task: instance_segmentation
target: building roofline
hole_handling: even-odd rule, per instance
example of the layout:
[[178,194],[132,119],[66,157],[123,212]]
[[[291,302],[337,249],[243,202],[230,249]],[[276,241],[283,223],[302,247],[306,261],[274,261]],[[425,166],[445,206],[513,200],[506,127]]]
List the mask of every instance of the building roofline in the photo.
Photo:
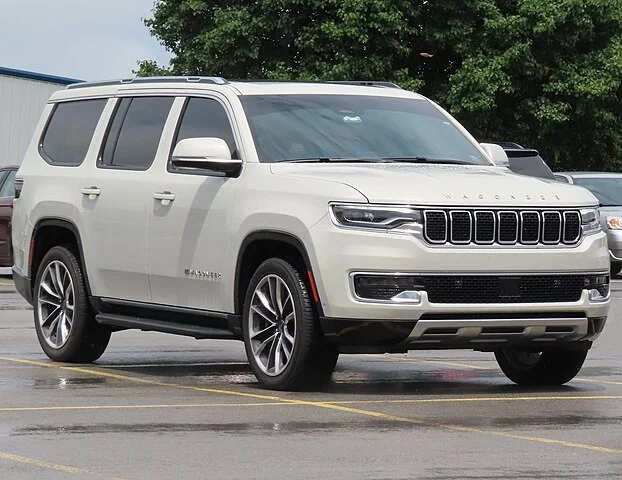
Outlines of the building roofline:
[[51,75],[4,67],[0,67],[0,75],[27,79],[62,85],[68,85],[83,82],[83,80],[76,79]]

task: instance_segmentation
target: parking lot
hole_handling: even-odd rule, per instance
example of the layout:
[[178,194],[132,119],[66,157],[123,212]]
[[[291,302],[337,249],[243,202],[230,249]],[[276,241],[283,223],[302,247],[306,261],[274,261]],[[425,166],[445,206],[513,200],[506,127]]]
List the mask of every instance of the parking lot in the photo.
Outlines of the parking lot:
[[622,322],[622,280],[613,282],[615,300],[605,332],[595,345],[578,377],[563,388],[527,389],[514,386],[499,370],[492,354],[465,351],[411,352],[406,355],[341,355],[332,383],[324,392],[304,393],[273,392],[259,388],[245,360],[243,344],[229,341],[199,341],[189,338],[131,331],[114,334],[107,352],[95,364],[75,366],[49,362],[38,346],[29,307],[14,291],[10,277],[0,277],[0,479],[107,478],[142,479],[238,478],[503,479],[622,479]]

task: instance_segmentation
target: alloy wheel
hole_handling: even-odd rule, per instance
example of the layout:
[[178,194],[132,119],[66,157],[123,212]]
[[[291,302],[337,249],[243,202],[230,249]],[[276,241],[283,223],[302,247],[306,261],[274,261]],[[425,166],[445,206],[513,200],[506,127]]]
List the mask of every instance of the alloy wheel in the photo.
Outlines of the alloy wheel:
[[37,296],[38,321],[45,341],[54,349],[58,349],[64,346],[69,338],[73,323],[75,307],[75,295],[73,281],[68,269],[62,262],[55,260],[48,264],[41,278]]
[[290,362],[295,345],[296,333],[296,313],[292,293],[283,279],[277,275],[272,274],[264,277],[257,285],[253,293],[250,307],[249,320],[249,334],[252,352],[255,360],[260,369],[268,376],[276,376],[282,373]]

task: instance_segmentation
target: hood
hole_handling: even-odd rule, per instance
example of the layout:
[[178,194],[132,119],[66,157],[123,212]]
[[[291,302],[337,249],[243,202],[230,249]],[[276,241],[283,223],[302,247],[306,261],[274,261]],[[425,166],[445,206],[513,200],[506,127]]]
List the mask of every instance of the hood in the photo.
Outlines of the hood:
[[341,183],[356,189],[372,203],[405,204],[439,206],[477,206],[564,207],[595,206],[599,201],[586,189],[559,182],[516,174],[505,168],[494,166],[432,165],[394,163],[380,164],[334,164],[276,163],[271,165],[271,172],[276,175],[326,180]]

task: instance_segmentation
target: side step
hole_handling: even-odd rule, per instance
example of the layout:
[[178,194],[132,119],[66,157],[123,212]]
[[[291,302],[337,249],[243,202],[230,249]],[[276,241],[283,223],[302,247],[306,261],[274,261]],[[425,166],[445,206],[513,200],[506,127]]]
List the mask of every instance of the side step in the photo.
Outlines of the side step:
[[193,337],[197,339],[240,339],[228,330],[214,328],[205,326],[144,318],[113,314],[101,313],[96,315],[96,321],[101,324],[126,328],[131,329],[139,329],[143,331],[152,331]]

